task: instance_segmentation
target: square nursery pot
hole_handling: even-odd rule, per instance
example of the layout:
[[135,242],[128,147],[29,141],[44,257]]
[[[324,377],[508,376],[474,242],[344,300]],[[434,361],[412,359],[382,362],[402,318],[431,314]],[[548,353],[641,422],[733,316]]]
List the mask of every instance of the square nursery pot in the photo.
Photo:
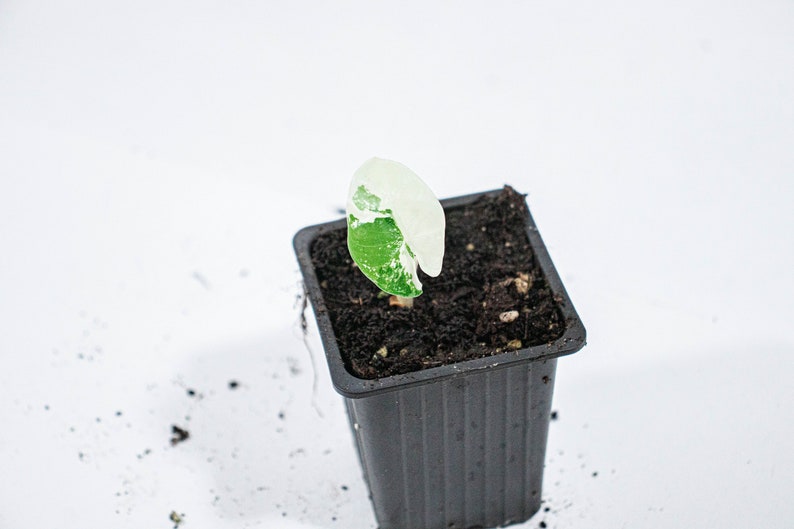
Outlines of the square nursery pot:
[[[468,529],[497,527],[525,521],[539,510],[547,439],[557,358],[577,351],[585,345],[584,328],[562,284],[522,196],[518,195],[524,214],[518,233],[528,239],[535,282],[544,280],[556,307],[560,329],[554,338],[543,343],[497,347],[489,355],[433,367],[371,379],[355,375],[340,340],[330,296],[327,291],[328,280],[317,276],[316,240],[334,234],[339,239],[345,239],[346,221],[342,220],[304,228],[294,237],[294,246],[309,298],[313,307],[334,387],[344,398],[364,474],[380,529]],[[449,220],[450,212],[464,210],[484,198],[499,196],[503,189],[440,201]],[[340,273],[363,275],[353,266],[346,266]],[[361,292],[352,292],[346,297],[361,303]],[[389,310],[414,310],[388,307],[387,300],[374,298]],[[447,254],[450,247],[448,219]],[[444,269],[438,279],[444,281]]]

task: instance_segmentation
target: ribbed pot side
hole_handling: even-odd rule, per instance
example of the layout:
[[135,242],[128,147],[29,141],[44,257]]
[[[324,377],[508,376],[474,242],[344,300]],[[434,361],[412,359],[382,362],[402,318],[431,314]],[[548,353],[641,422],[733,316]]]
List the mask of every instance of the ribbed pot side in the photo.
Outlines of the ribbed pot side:
[[556,358],[492,370],[484,370],[437,382],[345,401],[380,529],[462,529],[499,526],[525,521],[539,509]]

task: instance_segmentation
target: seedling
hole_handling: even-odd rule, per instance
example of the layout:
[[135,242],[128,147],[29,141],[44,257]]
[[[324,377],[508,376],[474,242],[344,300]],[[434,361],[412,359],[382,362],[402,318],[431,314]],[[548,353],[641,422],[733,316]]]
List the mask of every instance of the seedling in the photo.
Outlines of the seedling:
[[417,273],[418,266],[429,276],[434,277],[440,273],[444,254],[445,217],[442,207],[430,188],[411,170],[398,162],[376,158],[372,158],[363,164],[354,174],[349,190],[347,204],[348,246],[351,256],[363,273],[382,290],[399,298],[413,298],[422,294],[422,286]]

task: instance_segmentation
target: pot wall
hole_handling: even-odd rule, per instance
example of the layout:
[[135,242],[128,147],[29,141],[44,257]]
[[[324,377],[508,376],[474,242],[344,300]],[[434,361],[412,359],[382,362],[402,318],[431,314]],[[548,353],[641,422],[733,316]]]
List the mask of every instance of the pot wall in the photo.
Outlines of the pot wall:
[[457,377],[362,398],[345,400],[380,529],[459,529],[500,526],[525,521],[539,509],[545,452],[556,365],[556,358],[498,369],[476,371]]

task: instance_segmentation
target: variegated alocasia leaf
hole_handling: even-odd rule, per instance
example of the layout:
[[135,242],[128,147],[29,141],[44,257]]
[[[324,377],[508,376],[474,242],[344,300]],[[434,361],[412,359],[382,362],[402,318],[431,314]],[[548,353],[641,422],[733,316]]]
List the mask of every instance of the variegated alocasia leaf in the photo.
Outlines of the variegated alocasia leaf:
[[412,170],[397,162],[372,157],[356,171],[350,186],[347,203],[348,245],[352,257],[364,274],[385,292],[406,298],[419,296],[423,290],[417,274],[417,265],[427,274],[434,277],[440,273],[444,254],[445,219],[442,207],[431,190]]

